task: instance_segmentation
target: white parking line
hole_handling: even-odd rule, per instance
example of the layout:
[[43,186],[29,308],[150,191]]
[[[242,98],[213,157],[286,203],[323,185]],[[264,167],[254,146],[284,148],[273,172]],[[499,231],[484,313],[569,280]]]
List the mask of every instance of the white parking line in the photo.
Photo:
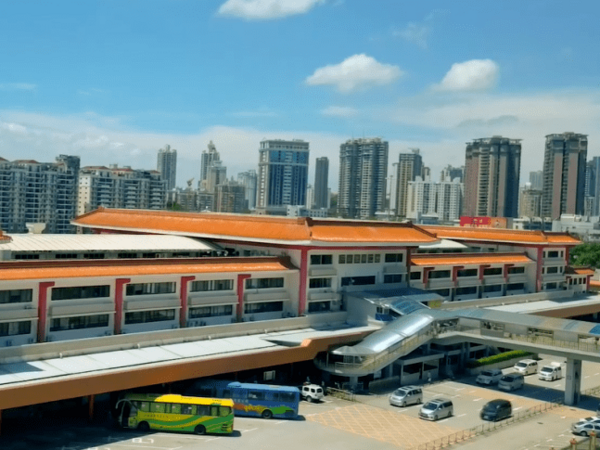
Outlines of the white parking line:
[[472,400],[475,402],[482,400],[482,398],[478,398],[476,399]]
[[466,412],[465,414],[462,414],[455,417],[461,417],[466,416]]
[[600,373],[595,373],[594,376],[596,376],[600,374]]
[[518,408],[514,408],[513,411],[516,411],[523,408],[521,407],[516,407]]

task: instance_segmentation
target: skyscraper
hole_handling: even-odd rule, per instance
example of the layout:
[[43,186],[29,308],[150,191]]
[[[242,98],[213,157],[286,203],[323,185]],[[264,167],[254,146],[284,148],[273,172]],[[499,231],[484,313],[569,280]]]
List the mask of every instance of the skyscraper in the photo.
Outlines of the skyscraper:
[[456,176],[453,182],[447,181],[443,181],[436,183],[427,178],[424,181],[422,177],[417,176],[415,180],[408,182],[407,193],[407,210],[406,217],[413,219],[417,218],[419,214],[436,214],[441,222],[449,222],[459,219],[462,204],[463,192],[463,185]]
[[465,189],[464,216],[518,217],[518,209],[521,145],[520,140],[507,138],[500,136],[494,136],[490,138],[476,139],[466,145],[465,179],[464,183]]
[[256,206],[257,184],[257,174],[255,170],[250,170],[245,172],[239,173],[237,177],[237,181],[244,186],[245,190],[245,209],[250,210],[255,210]]
[[407,205],[408,183],[415,180],[417,176],[424,178],[424,168],[419,149],[412,149],[411,153],[400,153],[397,166],[396,183],[396,203],[395,207],[397,216],[403,217],[407,217]]
[[257,180],[257,212],[265,214],[286,215],[288,205],[305,205],[308,176],[309,154],[309,143],[302,140],[287,141],[283,140],[265,140],[260,142],[259,155],[259,168]]
[[158,152],[157,169],[163,179],[167,181],[167,190],[171,190],[175,188],[176,184],[176,175],[177,153],[176,149],[171,149],[169,145],[166,145],[165,148],[159,150]]
[[338,213],[341,217],[354,218],[366,218],[373,217],[377,211],[383,211],[385,207],[387,170],[388,166],[388,142],[377,138],[369,138],[365,139],[353,139],[348,141],[340,146],[340,169],[338,199]]
[[580,215],[584,213],[585,180],[587,153],[587,135],[570,132],[559,134],[551,134],[546,136],[543,170],[544,174],[542,200],[542,217],[555,219],[559,219],[561,214],[576,214]]
[[208,151],[204,150],[201,156],[201,170],[199,183],[201,183],[206,180],[207,180],[208,176],[209,168],[215,163],[221,161],[219,152],[217,152],[216,147],[211,139],[208,145]]
[[458,178],[461,183],[464,181],[464,166],[459,167],[455,167],[448,165],[441,171],[440,178],[440,182],[452,182],[453,180]]
[[591,202],[590,215],[596,216],[600,215],[600,157],[594,157],[588,162],[586,174],[586,197]]
[[327,157],[321,157],[316,159],[316,166],[314,188],[314,208],[318,209],[323,208],[328,208],[329,203],[328,180],[328,176],[329,162]]
[[531,185],[530,188],[534,190],[540,190],[540,192],[543,188],[543,171],[539,170],[540,171],[533,171],[529,173],[529,181]]
[[520,205],[519,209],[520,213],[520,217],[530,217],[528,218],[540,217],[542,193],[541,189],[534,189],[532,183],[526,183],[521,192]]

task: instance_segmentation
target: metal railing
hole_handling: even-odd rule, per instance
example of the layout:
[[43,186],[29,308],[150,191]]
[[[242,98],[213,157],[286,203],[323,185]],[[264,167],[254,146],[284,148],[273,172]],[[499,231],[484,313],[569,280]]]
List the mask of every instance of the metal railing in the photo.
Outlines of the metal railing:
[[451,434],[417,446],[417,450],[436,450],[445,448],[455,444],[460,443],[475,437],[483,435],[508,426],[514,423],[523,421],[552,409],[562,406],[562,400],[558,400],[544,403],[514,414],[510,417],[504,420],[496,422],[486,422],[466,430],[462,430]]
[[338,388],[326,387],[327,395],[328,395],[345,400],[354,402],[356,401],[356,397],[355,393],[349,390],[337,389]]

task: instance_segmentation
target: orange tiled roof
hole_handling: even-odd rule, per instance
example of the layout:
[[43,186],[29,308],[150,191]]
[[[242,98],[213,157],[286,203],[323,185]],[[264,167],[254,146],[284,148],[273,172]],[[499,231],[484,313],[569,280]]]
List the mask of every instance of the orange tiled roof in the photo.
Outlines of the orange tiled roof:
[[11,236],[5,235],[0,229],[0,244],[8,242],[10,242],[13,240],[9,237]]
[[551,245],[579,245],[581,241],[567,233],[516,230],[508,229],[486,228],[435,226],[423,226],[422,228],[429,232],[434,233],[440,238],[470,241],[477,241],[500,242]]
[[238,257],[234,258],[171,259],[133,260],[101,260],[79,261],[44,261],[10,262],[0,263],[0,280],[5,281],[13,280],[36,279],[48,280],[62,278],[105,277],[121,276],[185,274],[222,273],[238,273],[298,270],[286,258],[270,257],[255,257],[249,258]]
[[411,224],[385,222],[318,219],[207,213],[187,213],[163,211],[111,209],[101,208],[73,219],[73,224],[85,227],[147,233],[159,233],[208,237],[228,239],[243,239],[263,241],[270,241],[340,243],[396,243],[400,244],[411,243],[418,245],[438,241],[435,236]]
[[590,286],[599,287],[600,287],[600,281],[598,280],[590,280]]
[[567,266],[565,270],[566,275],[567,274],[588,275],[594,276],[595,272],[593,269],[588,266],[580,267]]
[[431,254],[421,255],[419,254],[411,256],[411,264],[417,266],[465,265],[486,264],[514,264],[533,263],[533,261],[524,254],[518,253],[459,253],[455,254]]

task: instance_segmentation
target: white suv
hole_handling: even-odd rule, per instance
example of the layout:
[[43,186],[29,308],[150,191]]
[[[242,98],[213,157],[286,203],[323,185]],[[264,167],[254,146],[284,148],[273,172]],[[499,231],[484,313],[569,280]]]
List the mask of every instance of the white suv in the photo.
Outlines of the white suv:
[[483,371],[477,376],[476,381],[477,384],[481,384],[488,385],[497,384],[503,375],[501,369],[489,369]]
[[301,391],[302,399],[306,400],[310,402],[321,401],[324,396],[323,387],[313,384],[308,385],[303,385]]

